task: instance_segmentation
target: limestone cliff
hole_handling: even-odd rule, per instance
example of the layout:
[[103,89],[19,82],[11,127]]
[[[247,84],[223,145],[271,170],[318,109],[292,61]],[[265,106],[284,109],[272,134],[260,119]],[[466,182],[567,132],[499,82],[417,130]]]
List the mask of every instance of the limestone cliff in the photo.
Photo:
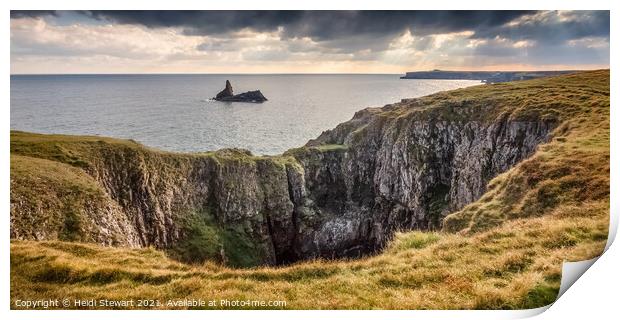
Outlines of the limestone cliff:
[[[241,266],[284,263],[316,257],[356,256],[380,249],[396,230],[437,229],[446,215],[462,208],[482,195],[490,179],[531,155],[539,144],[549,140],[552,130],[562,122],[562,105],[550,107],[519,98],[537,88],[541,100],[547,98],[539,83],[553,79],[525,81],[519,85],[505,84],[456,90],[360,111],[350,120],[310,141],[307,145],[273,157],[257,157],[244,150],[232,149],[196,154],[180,154],[151,150],[133,142],[95,137],[52,136],[13,132],[11,136],[11,237],[18,239],[56,239],[72,233],[75,240],[127,246],[151,246],[170,249],[186,259],[210,259]],[[79,194],[83,190],[66,184],[50,186],[57,194],[54,201],[36,198],[24,185],[35,184],[59,170],[69,170],[90,186],[96,196],[86,204],[64,204],[66,194]],[[56,166],[32,177],[21,173],[32,158]],[[69,210],[76,222],[67,224]],[[59,212],[50,219],[49,211]]]
[[489,180],[533,153],[537,145],[547,140],[557,121],[553,118],[512,118],[510,112],[484,119],[475,115],[489,115],[491,105],[479,108],[458,103],[449,106],[426,106],[423,100],[414,100],[377,109],[369,109],[358,112],[351,121],[342,124],[309,143],[305,148],[289,151],[302,165],[305,171],[306,204],[297,217],[298,231],[294,248],[296,258],[312,256],[348,256],[376,250],[385,244],[395,230],[427,229],[440,229],[443,217],[477,199],[482,195]]

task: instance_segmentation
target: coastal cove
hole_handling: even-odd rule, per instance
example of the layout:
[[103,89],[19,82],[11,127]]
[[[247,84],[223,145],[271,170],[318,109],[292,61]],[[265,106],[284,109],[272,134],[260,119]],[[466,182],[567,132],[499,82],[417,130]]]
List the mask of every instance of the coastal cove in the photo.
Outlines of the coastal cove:
[[560,283],[562,262],[590,259],[599,255],[606,244],[609,218],[609,70],[602,70],[549,78],[459,89],[358,111],[352,119],[279,156],[254,156],[241,149],[226,149],[204,153],[174,153],[148,148],[133,141],[91,136],[47,135],[11,131],[11,253],[12,301],[57,296],[83,300],[114,299],[120,295],[166,300],[182,291],[198,299],[209,299],[216,291],[219,299],[265,299],[291,302],[276,308],[380,308],[505,309],[541,307],[555,301]]

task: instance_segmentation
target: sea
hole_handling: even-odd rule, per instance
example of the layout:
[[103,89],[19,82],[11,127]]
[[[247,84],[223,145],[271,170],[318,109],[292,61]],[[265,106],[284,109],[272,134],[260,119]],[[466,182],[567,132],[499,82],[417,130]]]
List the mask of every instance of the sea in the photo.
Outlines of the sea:
[[[227,148],[244,148],[257,155],[277,155],[290,148],[302,146],[310,139],[316,138],[322,132],[352,118],[356,111],[369,107],[379,107],[408,98],[418,97],[441,91],[481,84],[477,80],[423,80],[401,79],[395,74],[378,75],[340,74],[276,74],[262,75],[170,74],[132,75],[10,75],[10,129],[41,133],[96,135],[135,140],[150,147],[176,152],[201,152]],[[225,80],[230,80],[235,94],[258,89],[269,99],[263,103],[219,102],[211,99],[225,87]]]

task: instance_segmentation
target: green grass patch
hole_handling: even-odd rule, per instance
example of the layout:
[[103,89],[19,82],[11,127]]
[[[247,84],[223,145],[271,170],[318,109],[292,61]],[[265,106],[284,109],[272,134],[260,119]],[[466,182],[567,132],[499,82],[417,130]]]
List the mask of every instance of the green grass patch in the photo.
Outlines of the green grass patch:
[[527,294],[522,303],[519,307],[523,309],[531,309],[546,306],[552,303],[556,300],[559,291],[559,287],[555,286],[551,286],[546,284],[540,284],[530,290]]
[[441,238],[439,234],[433,232],[411,231],[412,232],[396,233],[395,236],[388,249],[389,252],[400,252],[405,251],[411,249],[421,249],[438,242]]

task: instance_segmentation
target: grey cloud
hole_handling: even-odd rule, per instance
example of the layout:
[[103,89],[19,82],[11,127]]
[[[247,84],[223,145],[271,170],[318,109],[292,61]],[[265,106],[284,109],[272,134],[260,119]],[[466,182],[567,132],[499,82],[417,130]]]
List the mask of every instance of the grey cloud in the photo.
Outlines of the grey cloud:
[[574,11],[562,14],[553,11],[535,15],[522,22],[514,25],[502,25],[494,27],[477,30],[472,38],[489,38],[500,37],[515,40],[542,40],[548,44],[553,42],[557,43],[587,37],[602,37],[609,38],[610,28],[610,20],[609,11]]
[[[474,61],[473,63],[482,65],[491,63],[521,63],[526,62],[534,65],[573,64],[600,64],[609,62],[609,47],[604,46],[596,48],[589,48],[584,45],[572,45],[565,43],[549,45],[543,44],[533,45],[529,47],[515,47],[510,43],[505,43],[494,41],[490,41],[476,47],[470,54]],[[460,52],[460,55],[466,55],[466,52]]]
[[229,39],[212,39],[209,41],[201,44],[196,47],[200,51],[225,51],[223,52],[237,51],[244,46],[237,41]]
[[[109,23],[140,25],[149,28],[180,28],[185,35],[208,36],[207,40],[195,48],[204,53],[228,52],[252,48],[237,32],[247,29],[258,32],[269,32],[280,31],[281,39],[262,43],[266,48],[262,50],[243,50],[243,59],[266,61],[305,59],[368,60],[378,59],[396,37],[410,30],[415,39],[408,47],[429,54],[441,53],[452,59],[471,57],[482,64],[497,60],[547,64],[562,63],[609,63],[609,47],[590,48],[583,44],[569,45],[570,40],[598,38],[609,44],[609,11],[576,11],[566,12],[544,11],[81,11],[76,14],[94,23]],[[76,53],[75,48],[38,48],[44,44],[19,43],[20,39],[12,39],[12,54],[33,54],[46,51],[61,55]],[[74,19],[76,12],[70,15],[52,11],[11,11],[11,19],[42,17],[59,20],[59,15]],[[471,31],[474,35],[458,37],[445,42],[438,48],[433,47],[433,35],[458,32]],[[535,46],[526,48],[514,48],[513,43],[521,40],[532,40]],[[474,48],[468,47],[468,40],[487,40]],[[506,39],[500,43],[496,38]]]
[[182,27],[188,35],[210,35],[232,32],[247,28],[257,31],[274,31],[282,27],[286,37],[309,37],[320,41],[358,35],[374,35],[397,34],[409,29],[418,35],[474,30],[499,26],[532,11],[82,11],[81,13],[96,19],[128,24],[137,24],[152,28],[165,27]]
[[[540,15],[547,19],[531,20],[527,23],[511,25],[506,24],[517,19],[538,15],[542,12],[530,11],[151,11],[129,11],[116,10],[112,11],[78,11],[83,15],[96,19],[117,23],[142,25],[151,28],[180,27],[189,35],[210,35],[225,34],[248,28],[258,32],[275,31],[282,27],[285,38],[309,37],[316,41],[333,41],[353,37],[366,40],[396,35],[407,30],[418,36],[465,31],[474,31],[472,38],[491,38],[498,36],[513,39],[544,39],[548,41],[561,41],[591,36],[602,36],[609,37],[609,11],[576,11],[565,13],[570,19],[553,19],[553,14]],[[38,17],[59,14],[55,11],[43,10],[41,11],[11,11],[11,18]]]
[[12,19],[27,18],[35,18],[49,16],[56,16],[57,14],[58,13],[54,10],[11,10],[10,13],[10,18]]

